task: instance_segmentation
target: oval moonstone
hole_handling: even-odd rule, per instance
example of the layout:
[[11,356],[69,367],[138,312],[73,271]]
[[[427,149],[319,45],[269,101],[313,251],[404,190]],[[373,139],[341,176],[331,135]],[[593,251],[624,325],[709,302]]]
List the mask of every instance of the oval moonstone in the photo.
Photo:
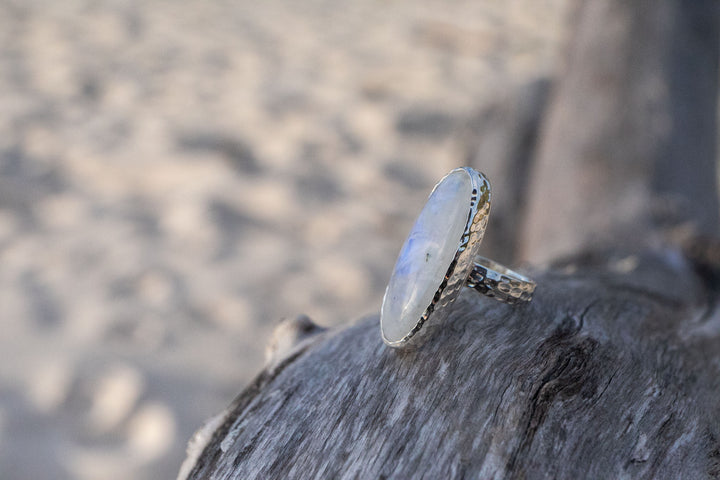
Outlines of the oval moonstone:
[[467,224],[473,187],[470,175],[466,170],[458,169],[451,172],[437,184],[420,214],[402,248],[386,290],[381,311],[381,328],[384,339],[391,343],[399,341],[409,334],[421,319],[441,284],[448,269],[460,245],[462,236]]

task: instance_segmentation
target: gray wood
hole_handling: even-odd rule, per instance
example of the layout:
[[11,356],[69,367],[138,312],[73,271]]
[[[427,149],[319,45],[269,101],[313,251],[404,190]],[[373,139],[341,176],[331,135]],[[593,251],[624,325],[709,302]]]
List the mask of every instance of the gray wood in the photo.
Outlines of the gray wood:
[[538,139],[538,133],[552,82],[547,78],[541,78],[524,85],[510,89],[472,118],[461,138],[466,150],[467,164],[482,172],[491,180],[492,194],[492,209],[486,235],[483,241],[483,255],[502,263],[511,264],[517,260],[525,208],[528,200],[528,186],[533,167],[532,162]]
[[[377,317],[368,317],[342,329],[322,330],[304,316],[280,324],[269,347],[267,367],[231,405],[196,434],[180,474],[181,479],[316,478],[693,478],[720,478],[720,247],[716,235],[718,214],[714,159],[718,40],[718,6],[714,0],[641,0],[587,0],[578,8],[566,75],[556,88],[540,128],[540,150],[529,180],[532,184],[527,212],[519,200],[505,214],[527,215],[523,250],[528,259],[543,260],[570,255],[546,269],[530,273],[539,283],[532,303],[510,307],[466,289],[435,336],[418,350],[396,351],[382,344]],[[530,165],[531,153],[507,147],[518,165]],[[677,227],[687,220],[693,228]]]
[[452,320],[425,346],[409,353],[386,348],[380,339],[377,317],[366,318],[345,329],[320,333],[272,370],[263,372],[235,401],[208,442],[188,479],[312,478],[720,478],[720,316],[709,299],[717,299],[717,290],[675,251],[653,254],[619,255],[586,255],[563,269],[577,268],[574,274],[551,271],[540,274],[536,299],[522,307],[509,307],[466,290],[453,311]]
[[581,3],[572,20],[575,31],[567,51],[566,65],[558,82],[541,129],[541,141],[530,184],[531,188],[520,256],[524,261],[543,262],[592,245],[623,242],[636,243],[640,238],[663,233],[663,228],[691,221],[695,231],[717,235],[718,217],[716,155],[718,60],[720,56],[718,10],[720,3],[715,0],[590,0]]

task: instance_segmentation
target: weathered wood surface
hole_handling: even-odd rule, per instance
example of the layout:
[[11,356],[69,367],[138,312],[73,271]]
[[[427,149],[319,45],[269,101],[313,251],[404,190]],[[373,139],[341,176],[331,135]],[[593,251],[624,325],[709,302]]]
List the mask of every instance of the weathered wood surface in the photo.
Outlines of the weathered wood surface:
[[715,0],[637,0],[588,0],[581,2],[573,19],[574,33],[567,51],[567,63],[560,76],[541,127],[539,149],[533,167],[519,255],[522,260],[544,262],[593,245],[628,243],[636,245],[639,239],[654,236],[648,243],[654,242],[665,227],[691,221],[697,231],[713,235],[718,233],[718,201],[715,185],[718,73],[719,3]]
[[[320,333],[272,370],[263,372],[235,401],[204,449],[189,479],[318,478],[720,478],[720,315],[713,305],[718,293],[678,252],[668,251],[653,255],[585,256],[574,274],[549,271],[539,275],[535,300],[522,307],[505,306],[466,289],[454,311],[452,321],[422,348],[407,353],[387,348],[380,340],[377,317],[367,318],[348,328]],[[297,324],[300,331],[308,328],[305,319]],[[291,330],[294,320],[281,328]]]
[[382,345],[376,316],[342,329],[324,331],[303,317],[281,324],[273,340],[266,368],[232,405],[197,434],[179,477],[195,479],[314,478],[720,478],[720,249],[716,238],[718,219],[715,164],[718,34],[718,5],[714,0],[680,1],[587,0],[578,7],[566,73],[550,95],[539,129],[532,128],[533,109],[519,108],[507,123],[526,140],[539,131],[539,152],[535,166],[525,156],[535,143],[503,147],[507,165],[533,167],[529,178],[507,169],[500,184],[516,188],[530,183],[528,210],[523,209],[525,194],[505,197],[515,204],[505,212],[525,218],[505,223],[504,239],[525,232],[523,245],[494,242],[504,260],[516,256],[544,262],[560,255],[571,259],[531,273],[539,284],[532,303],[510,307],[465,290],[440,332],[416,351],[396,351]]

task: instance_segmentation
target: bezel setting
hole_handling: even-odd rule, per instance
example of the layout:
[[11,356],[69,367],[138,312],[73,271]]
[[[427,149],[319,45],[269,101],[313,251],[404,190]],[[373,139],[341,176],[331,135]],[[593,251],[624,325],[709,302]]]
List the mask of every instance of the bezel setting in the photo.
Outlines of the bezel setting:
[[[381,332],[384,343],[392,347],[401,347],[414,343],[420,332],[426,331],[429,324],[442,321],[440,310],[444,310],[455,301],[461,290],[466,284],[474,266],[474,260],[478,253],[487,225],[491,202],[491,190],[489,180],[481,173],[469,167],[460,167],[451,171],[436,184],[430,195],[431,196],[442,182],[448,177],[458,172],[464,172],[469,176],[472,188],[468,204],[467,221],[454,256],[448,268],[440,285],[436,291],[430,304],[425,308],[424,312],[412,329],[403,337],[399,340],[394,341],[387,339],[381,324]],[[383,305],[388,299],[389,287],[384,294]]]

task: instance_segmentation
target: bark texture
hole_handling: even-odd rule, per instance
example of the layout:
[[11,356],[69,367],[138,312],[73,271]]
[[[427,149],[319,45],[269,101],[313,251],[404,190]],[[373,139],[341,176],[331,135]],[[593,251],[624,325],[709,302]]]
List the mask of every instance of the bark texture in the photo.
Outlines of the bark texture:
[[[378,317],[369,317],[338,331],[325,331],[305,339],[272,369],[264,371],[213,426],[218,428],[196,447],[200,455],[188,479],[304,478],[720,478],[720,321],[714,280],[701,274],[675,250],[651,254],[588,254],[557,269],[539,274],[536,298],[526,306],[509,307],[466,290],[455,307],[449,324],[422,348],[408,352],[389,349],[380,341]],[[282,326],[280,330],[307,329],[306,317]]]

